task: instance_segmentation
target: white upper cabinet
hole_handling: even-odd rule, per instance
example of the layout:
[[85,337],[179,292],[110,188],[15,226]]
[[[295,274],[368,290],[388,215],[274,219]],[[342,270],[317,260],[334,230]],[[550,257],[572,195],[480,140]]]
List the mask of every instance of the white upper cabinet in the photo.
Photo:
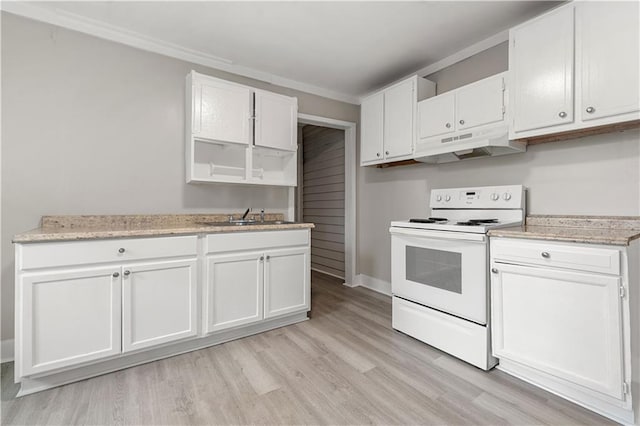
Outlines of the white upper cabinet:
[[412,158],[416,137],[416,113],[418,101],[435,95],[435,84],[425,79],[413,76],[364,99],[361,104],[361,165],[371,165],[403,160]]
[[415,89],[416,80],[410,79],[394,86],[385,91],[384,98],[384,151],[385,159],[392,159],[397,157],[410,156],[413,150],[415,134],[414,125],[414,118],[416,106]]
[[530,21],[512,30],[510,34],[510,47],[509,54],[511,77],[513,132],[524,132],[573,122],[574,11],[573,7],[559,9]]
[[250,88],[223,81],[211,79],[202,81],[195,87],[193,123],[193,133],[195,137],[205,139],[226,142],[247,144],[251,143],[252,131],[252,94]]
[[453,93],[446,93],[423,101],[418,104],[418,125],[419,139],[442,135],[455,131],[455,98]]
[[468,129],[503,121],[505,113],[504,100],[505,83],[503,74],[498,76],[488,78],[461,88],[456,93],[456,102],[455,109],[456,129],[461,130]]
[[259,90],[255,90],[255,145],[265,147],[290,151],[295,151],[297,148],[297,99]]
[[511,139],[523,139],[579,130],[594,127],[634,121],[640,119],[640,85],[639,81],[640,43],[640,14],[638,2],[585,2],[570,3],[512,29],[510,33],[509,61],[512,81],[510,103],[512,114]]
[[384,96],[384,93],[378,93],[363,100],[361,104],[361,163],[369,163],[379,161],[382,157],[384,148],[383,141]]
[[506,112],[504,95],[506,86],[507,73],[501,73],[432,98],[426,99],[418,103],[418,150],[425,143],[441,143],[440,139],[451,133],[504,122]]
[[606,2],[586,2],[577,6],[578,51],[582,72],[582,99],[581,118],[585,121],[637,112],[640,107],[640,43],[639,2],[617,2],[613,5]]
[[285,96],[192,72],[187,75],[186,87],[185,114],[186,123],[185,130],[185,166],[187,182],[207,182],[252,184],[282,186],[297,186],[297,98]]

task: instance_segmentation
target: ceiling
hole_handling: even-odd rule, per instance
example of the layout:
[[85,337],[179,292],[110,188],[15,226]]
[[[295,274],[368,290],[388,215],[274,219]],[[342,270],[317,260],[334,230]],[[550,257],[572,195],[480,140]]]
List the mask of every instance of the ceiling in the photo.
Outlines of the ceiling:
[[[64,15],[65,19],[78,18],[116,30],[122,30],[130,36],[163,43],[209,60],[207,65],[219,63],[220,68],[259,78],[298,88],[302,85],[338,95],[345,99],[354,99],[404,76],[408,75],[509,28],[555,6],[559,2],[521,1],[332,2],[170,2],[112,2],[36,2],[28,5]],[[266,76],[282,78],[280,82]]]

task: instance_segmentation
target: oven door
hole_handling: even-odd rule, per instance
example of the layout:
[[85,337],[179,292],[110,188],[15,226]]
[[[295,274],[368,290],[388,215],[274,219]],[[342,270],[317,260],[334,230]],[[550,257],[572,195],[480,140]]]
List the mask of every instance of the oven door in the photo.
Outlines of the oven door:
[[390,231],[392,235],[392,293],[397,296],[483,325],[487,323],[487,237],[483,234],[424,230],[392,227]]

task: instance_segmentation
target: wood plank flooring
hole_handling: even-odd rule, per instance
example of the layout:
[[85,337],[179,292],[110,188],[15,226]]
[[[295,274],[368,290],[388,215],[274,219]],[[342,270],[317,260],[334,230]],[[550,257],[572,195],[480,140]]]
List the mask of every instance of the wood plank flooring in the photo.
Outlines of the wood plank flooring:
[[314,272],[312,280],[312,320],[213,347],[131,368],[16,399],[17,386],[13,384],[13,363],[2,364],[2,424],[55,425],[77,425],[286,424],[353,424],[506,425],[510,424],[589,425],[614,424],[602,417],[496,370],[486,373],[393,330],[391,326],[390,298],[361,288],[346,288],[333,279]]

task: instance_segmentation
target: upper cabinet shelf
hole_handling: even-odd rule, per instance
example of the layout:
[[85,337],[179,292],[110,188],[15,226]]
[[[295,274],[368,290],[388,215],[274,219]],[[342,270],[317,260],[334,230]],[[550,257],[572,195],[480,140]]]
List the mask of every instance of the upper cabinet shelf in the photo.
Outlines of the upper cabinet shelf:
[[638,2],[574,2],[556,9],[510,30],[509,63],[512,84],[510,92],[511,118],[510,139],[524,139],[640,120],[640,85],[639,81],[640,45],[640,18]]
[[186,182],[214,182],[293,186],[297,186],[297,99],[211,77],[193,71],[187,76],[186,91]]

